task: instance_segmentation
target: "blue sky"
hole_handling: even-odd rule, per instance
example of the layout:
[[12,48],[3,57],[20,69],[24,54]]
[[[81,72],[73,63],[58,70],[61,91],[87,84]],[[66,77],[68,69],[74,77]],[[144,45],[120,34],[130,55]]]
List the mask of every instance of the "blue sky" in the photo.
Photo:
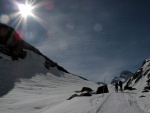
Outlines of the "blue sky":
[[[28,17],[27,23],[21,23],[19,27],[16,27],[16,23],[14,23],[17,17],[13,18],[12,19],[10,15],[17,10],[13,3],[7,0],[2,0],[1,4],[1,9],[0,13],[2,19],[2,15],[9,15],[10,18],[7,24],[12,26],[19,30],[24,32],[23,39],[37,48],[44,54],[72,73],[82,76],[90,80],[95,81],[102,81],[106,75],[106,81],[109,83],[114,76],[118,76],[120,72],[124,70],[128,70],[134,72],[139,68],[144,59],[149,58],[150,56],[149,48],[150,48],[150,7],[149,8],[150,0],[42,0],[38,0],[33,4],[40,6],[33,10],[33,12],[36,16],[40,18],[39,22],[32,17]],[[21,28],[26,24],[26,30]],[[0,20],[5,22],[3,19]]]

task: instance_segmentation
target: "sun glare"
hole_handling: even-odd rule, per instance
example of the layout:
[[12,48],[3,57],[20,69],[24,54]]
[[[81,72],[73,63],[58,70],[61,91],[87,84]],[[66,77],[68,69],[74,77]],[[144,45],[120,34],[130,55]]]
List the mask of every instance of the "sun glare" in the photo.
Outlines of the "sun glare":
[[[26,29],[28,17],[31,17],[39,23],[40,23],[44,28],[47,23],[42,19],[42,17],[37,16],[39,15],[35,15],[38,14],[36,10],[41,7],[43,7],[43,6],[48,4],[48,3],[43,1],[43,2],[36,3],[35,4],[36,0],[25,0],[25,2],[23,3],[18,2],[15,0],[11,2],[17,7],[17,11],[11,14],[10,17],[11,18],[13,19],[14,17],[15,19],[13,23],[13,25],[16,25],[15,29],[17,29],[21,24],[24,30],[25,29]],[[36,11],[36,14],[35,13]]]
[[20,15],[25,18],[28,16],[29,16],[33,15],[32,11],[33,7],[29,4],[18,4],[18,7]]

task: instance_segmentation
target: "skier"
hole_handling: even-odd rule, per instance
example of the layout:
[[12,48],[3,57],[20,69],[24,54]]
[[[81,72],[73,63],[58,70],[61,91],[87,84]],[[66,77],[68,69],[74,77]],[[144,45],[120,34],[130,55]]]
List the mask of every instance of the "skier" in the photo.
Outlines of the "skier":
[[122,81],[120,79],[119,84],[121,93],[123,90],[122,85]]
[[117,93],[118,91],[118,82],[115,83],[115,89]]

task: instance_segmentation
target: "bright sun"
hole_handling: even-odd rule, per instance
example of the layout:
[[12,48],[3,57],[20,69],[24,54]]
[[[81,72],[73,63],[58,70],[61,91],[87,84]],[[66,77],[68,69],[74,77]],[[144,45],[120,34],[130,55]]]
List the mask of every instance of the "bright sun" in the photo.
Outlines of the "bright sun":
[[29,4],[18,4],[19,12],[22,17],[27,18],[25,17],[33,15],[32,11],[33,7]]
[[16,18],[16,19],[13,24],[16,24],[16,30],[20,25],[21,23],[24,30],[25,29],[26,29],[28,17],[29,16],[36,20],[38,22],[43,26],[45,25],[45,21],[44,21],[39,17],[35,14],[34,15],[34,11],[36,11],[36,9],[44,5],[45,4],[47,3],[45,2],[41,3],[43,4],[38,4],[34,3],[37,1],[35,0],[23,0],[26,2],[22,3],[16,1],[18,0],[13,0],[13,4],[17,7],[17,11],[11,14],[10,17],[12,18]]

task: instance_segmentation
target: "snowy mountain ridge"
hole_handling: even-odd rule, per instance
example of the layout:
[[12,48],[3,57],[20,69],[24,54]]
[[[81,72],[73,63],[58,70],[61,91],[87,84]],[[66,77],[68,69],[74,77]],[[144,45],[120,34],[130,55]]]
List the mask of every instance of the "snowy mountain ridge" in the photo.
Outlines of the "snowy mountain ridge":
[[[37,49],[23,40],[21,38],[17,32],[12,27],[2,24],[0,24],[0,30],[4,32],[0,32],[0,64],[1,62],[0,69],[0,74],[1,72],[0,79],[0,97],[7,94],[10,91],[15,87],[15,82],[21,79],[22,78],[30,79],[35,76],[41,74],[41,75],[45,75],[48,73],[50,73],[58,77],[60,77],[64,75],[64,73],[68,73],[69,75],[69,72],[55,62],[50,59],[44,55]],[[78,76],[79,78],[83,80],[87,80],[83,78],[79,76]],[[70,76],[76,76],[71,74],[70,74]]]

